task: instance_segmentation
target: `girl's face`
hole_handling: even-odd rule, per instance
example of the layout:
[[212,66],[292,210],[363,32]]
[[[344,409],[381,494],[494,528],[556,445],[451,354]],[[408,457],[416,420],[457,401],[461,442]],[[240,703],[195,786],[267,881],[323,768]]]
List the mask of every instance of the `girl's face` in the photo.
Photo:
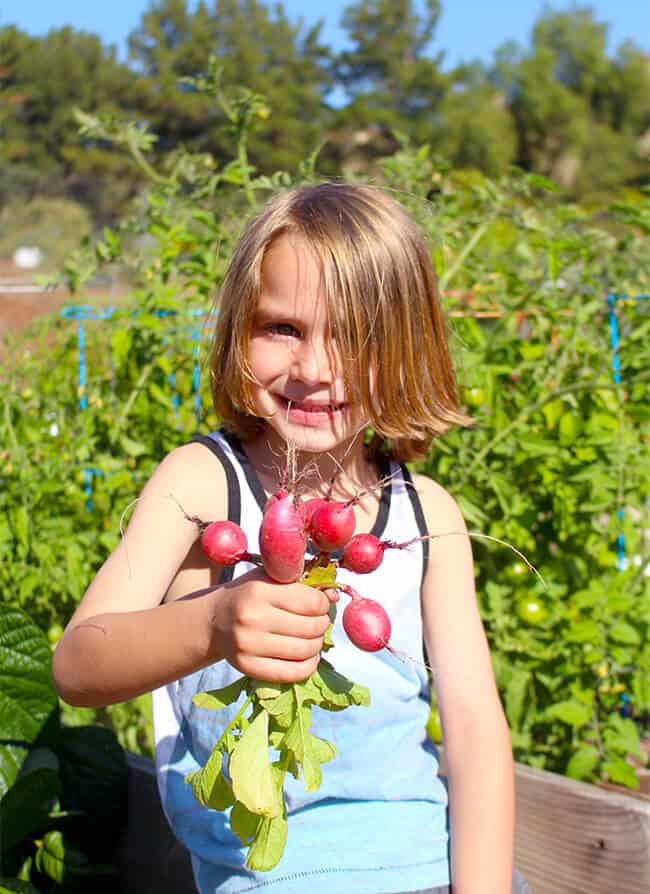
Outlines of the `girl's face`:
[[341,365],[335,345],[330,339],[327,310],[319,264],[307,245],[299,236],[286,234],[275,239],[266,253],[261,269],[261,289],[253,322],[249,345],[249,364],[256,381],[252,389],[257,414],[266,420],[264,435],[272,447],[280,447],[291,439],[299,450],[314,452],[335,452],[350,441],[365,424],[360,407],[351,401],[345,390]]

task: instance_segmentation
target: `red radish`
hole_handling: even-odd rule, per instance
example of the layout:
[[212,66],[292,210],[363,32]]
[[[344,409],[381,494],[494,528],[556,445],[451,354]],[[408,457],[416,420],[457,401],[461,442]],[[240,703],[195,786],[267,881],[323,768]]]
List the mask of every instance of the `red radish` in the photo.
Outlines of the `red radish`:
[[340,564],[348,570],[358,573],[369,573],[377,569],[381,563],[386,548],[386,544],[370,533],[362,533],[352,537],[345,547]]
[[385,549],[405,549],[417,542],[430,539],[436,539],[435,536],[424,535],[399,543],[389,540],[380,540],[372,534],[358,534],[351,538],[345,547],[340,564],[347,569],[356,573],[368,573],[374,571],[381,563]]
[[300,501],[284,488],[280,488],[268,501],[264,510],[259,537],[261,554],[264,567],[268,575],[279,583],[290,583],[298,580],[303,573],[306,547],[307,542],[303,510]]
[[240,526],[230,521],[216,521],[207,525],[203,531],[200,540],[203,551],[213,562],[223,566],[230,566],[247,558],[247,538]]
[[305,522],[307,529],[309,529],[313,515],[320,506],[324,505],[329,501],[325,498],[318,497],[307,500],[304,504]]
[[354,533],[356,522],[352,505],[335,501],[325,501],[324,505],[317,507],[312,516],[309,530],[311,538],[316,545],[323,551],[330,552],[343,548],[351,538]]
[[361,596],[351,587],[345,585],[340,588],[352,598],[342,614],[342,621],[344,629],[351,642],[360,649],[364,651],[373,652],[386,648],[390,650],[389,641],[391,633],[391,623],[385,610],[378,602]]

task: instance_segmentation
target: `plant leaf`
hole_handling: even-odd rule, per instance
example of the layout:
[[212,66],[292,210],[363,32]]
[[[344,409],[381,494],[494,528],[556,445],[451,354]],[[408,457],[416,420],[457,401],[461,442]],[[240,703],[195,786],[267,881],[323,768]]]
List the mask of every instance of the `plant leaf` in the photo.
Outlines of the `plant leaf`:
[[255,837],[257,830],[263,820],[259,815],[251,812],[240,802],[236,800],[230,815],[230,823],[231,829],[236,836],[246,845]]
[[0,878],[0,894],[40,894],[39,890],[30,883],[29,882],[14,878]]
[[232,805],[235,800],[230,783],[224,776],[222,771],[223,757],[220,749],[214,748],[206,764],[202,769],[189,774],[185,778],[186,783],[191,784],[194,795],[199,802],[205,806],[217,810],[223,810]]
[[0,798],[7,791],[16,778],[29,746],[34,743],[49,717],[58,711],[57,698],[51,680],[51,652],[45,634],[29,618],[25,613],[17,609],[0,606],[0,728],[2,735],[0,742]]
[[235,798],[252,812],[264,816],[274,817],[280,815],[282,804],[272,777],[269,755],[268,727],[269,715],[263,710],[246,729],[232,752],[229,765],[229,773]]
[[325,701],[336,706],[345,707],[352,705],[362,705],[366,706],[370,704],[370,694],[367,688],[352,682],[336,671],[327,660],[322,659],[312,677],[313,681],[323,695]]
[[586,745],[575,752],[570,759],[566,768],[566,775],[572,778],[582,780],[589,779],[598,762],[599,758],[599,753],[596,747],[592,745]]
[[0,828],[2,832],[0,839],[0,853],[7,853],[16,845],[38,832],[47,821],[49,813],[61,791],[61,786],[56,770],[42,767],[19,777],[0,801]]
[[330,562],[325,566],[316,563],[307,573],[303,579],[303,583],[309,586],[315,587],[334,586],[336,582],[336,575],[337,567],[334,562]]
[[198,707],[213,710],[218,710],[227,706],[237,701],[249,680],[248,676],[243,676],[230,684],[218,690],[211,690],[193,695],[193,703]]
[[590,719],[592,715],[591,708],[574,700],[566,700],[550,706],[546,712],[546,716],[550,718],[556,718],[575,727],[580,727],[585,725]]
[[636,773],[633,767],[622,758],[615,757],[611,760],[605,762],[602,767],[603,771],[612,782],[623,785],[632,789],[639,789],[639,781]]
[[286,814],[280,816],[263,818],[260,824],[254,841],[249,848],[246,864],[250,869],[258,871],[269,871],[277,865],[283,854],[287,838],[287,823]]

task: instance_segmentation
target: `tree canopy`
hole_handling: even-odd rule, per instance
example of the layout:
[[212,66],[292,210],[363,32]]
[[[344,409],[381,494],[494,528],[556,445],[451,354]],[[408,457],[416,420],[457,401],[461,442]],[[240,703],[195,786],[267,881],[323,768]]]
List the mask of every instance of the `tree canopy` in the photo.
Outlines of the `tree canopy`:
[[[103,140],[80,139],[74,120],[75,107],[92,114],[124,117],[156,134],[155,152],[162,156],[182,145],[212,156],[216,165],[227,164],[232,122],[225,99],[236,102],[244,87],[260,98],[255,108],[259,121],[249,148],[250,159],[262,172],[291,168],[322,144],[321,170],[334,175],[355,171],[372,173],[375,159],[406,139],[426,145],[453,165],[498,175],[512,164],[554,178],[572,197],[601,194],[648,183],[650,143],[650,56],[630,41],[607,54],[607,24],[597,20],[591,7],[576,7],[564,12],[546,8],[537,20],[529,47],[506,41],[488,65],[471,61],[445,71],[443,51],[436,46],[436,29],[441,9],[439,0],[356,0],[344,8],[341,24],[348,38],[345,49],[337,53],[323,42],[321,22],[313,26],[289,19],[281,3],[272,5],[256,0],[203,0],[192,9],[186,0],[153,0],[129,38],[129,61],[122,64],[98,36],[66,27],[37,38],[10,26],[0,29],[0,205],[18,197],[59,196],[80,200],[100,223],[122,212],[141,184],[139,171]],[[199,94],[190,80],[204,75],[213,56],[221,69],[222,101]]]

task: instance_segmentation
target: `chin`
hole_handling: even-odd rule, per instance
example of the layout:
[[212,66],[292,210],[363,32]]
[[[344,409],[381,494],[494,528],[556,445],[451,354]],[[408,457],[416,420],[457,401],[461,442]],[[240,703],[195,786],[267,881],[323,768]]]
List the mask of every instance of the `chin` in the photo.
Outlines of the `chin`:
[[331,429],[319,428],[318,429],[302,426],[289,424],[280,426],[272,426],[277,434],[286,442],[293,442],[297,450],[309,453],[316,453],[333,452],[343,444],[348,442],[355,432],[339,432]]

